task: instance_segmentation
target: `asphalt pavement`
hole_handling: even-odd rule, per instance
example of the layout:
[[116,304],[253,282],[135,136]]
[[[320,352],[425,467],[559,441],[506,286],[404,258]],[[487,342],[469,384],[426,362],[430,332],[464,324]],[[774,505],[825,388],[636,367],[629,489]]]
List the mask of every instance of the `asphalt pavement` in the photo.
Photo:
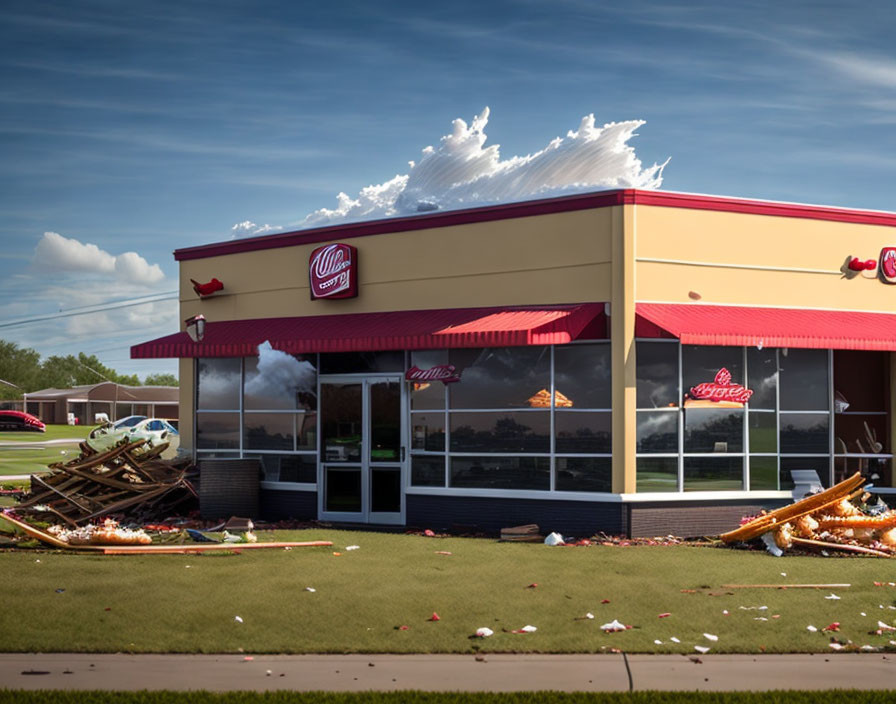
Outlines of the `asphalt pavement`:
[[836,653],[809,655],[634,655],[612,654],[590,655],[337,655],[190,655],[60,654],[6,654],[0,654],[0,687],[16,689],[265,691],[269,690],[324,691],[411,690],[436,691],[658,691],[728,691],[811,690],[849,688],[871,690],[896,689],[896,656],[881,654]]

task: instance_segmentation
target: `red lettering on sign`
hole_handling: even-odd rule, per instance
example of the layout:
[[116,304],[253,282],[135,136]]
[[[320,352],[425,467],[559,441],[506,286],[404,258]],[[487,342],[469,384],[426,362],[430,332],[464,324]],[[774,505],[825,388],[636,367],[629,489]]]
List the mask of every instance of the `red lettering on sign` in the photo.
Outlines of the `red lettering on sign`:
[[746,403],[754,392],[741,385],[731,383],[731,373],[725,368],[721,368],[715,377],[714,382],[701,383],[690,389],[690,398],[714,401],[728,401]]
[[883,280],[887,283],[892,284],[896,284],[896,247],[886,247],[882,249],[879,260],[880,273]]

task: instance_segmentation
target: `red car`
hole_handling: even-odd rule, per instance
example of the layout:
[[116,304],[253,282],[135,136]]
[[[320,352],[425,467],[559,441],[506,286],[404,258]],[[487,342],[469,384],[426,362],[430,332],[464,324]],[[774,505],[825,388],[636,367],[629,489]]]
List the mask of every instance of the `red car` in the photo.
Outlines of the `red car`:
[[0,431],[28,431],[45,432],[46,425],[36,417],[28,413],[11,410],[0,410]]

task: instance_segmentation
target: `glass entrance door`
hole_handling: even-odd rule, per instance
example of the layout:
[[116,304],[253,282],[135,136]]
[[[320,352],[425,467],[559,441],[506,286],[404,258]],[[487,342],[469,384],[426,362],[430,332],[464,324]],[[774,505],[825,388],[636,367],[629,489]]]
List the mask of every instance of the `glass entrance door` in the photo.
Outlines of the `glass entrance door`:
[[402,427],[403,403],[401,377],[331,377],[321,380],[321,473],[319,489],[319,514],[323,520],[400,524],[404,522],[403,478],[405,455],[405,446]]

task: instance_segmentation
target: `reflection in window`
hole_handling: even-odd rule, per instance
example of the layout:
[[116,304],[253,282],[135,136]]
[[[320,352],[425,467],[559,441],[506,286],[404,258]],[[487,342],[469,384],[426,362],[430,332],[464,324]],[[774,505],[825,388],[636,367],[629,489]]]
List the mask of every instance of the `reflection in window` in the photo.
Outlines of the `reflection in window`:
[[411,447],[415,450],[445,452],[445,415],[443,411],[436,413],[411,413]]
[[684,451],[690,453],[738,453],[743,451],[743,409],[690,408],[685,410]]
[[678,387],[678,345],[673,343],[638,341],[636,346],[637,408],[641,409],[677,407],[681,397]]
[[828,361],[828,351],[817,349],[791,349],[785,353],[783,349],[779,360],[780,370],[780,410],[829,410]]
[[528,399],[542,389],[550,389],[550,348],[541,346],[525,347],[472,349],[454,349],[449,351],[449,362],[462,372],[462,380],[449,386],[450,408],[455,409],[492,409],[529,407]]
[[750,482],[749,489],[753,491],[766,490],[778,490],[778,461],[776,456],[751,456],[749,462]]
[[782,454],[801,453],[829,453],[829,415],[808,413],[804,414],[782,413],[780,417],[780,445]]
[[296,416],[292,414],[247,413],[244,417],[243,430],[245,449],[266,450],[281,450],[292,451],[294,447]]
[[636,461],[636,492],[676,492],[678,488],[678,457],[638,457]]
[[792,470],[816,470],[822,485],[826,488],[830,486],[829,475],[830,477],[830,457],[826,456],[822,457],[782,457],[780,459],[780,489],[789,491],[795,487],[791,473]]
[[583,344],[555,348],[554,354],[555,374],[554,382],[556,390],[564,394],[573,404],[575,408],[607,409],[611,407],[611,361],[609,344]]
[[254,454],[248,453],[245,457],[254,457],[260,460],[265,481],[273,481],[299,483],[317,483],[317,464],[315,455],[282,455]]
[[743,457],[685,457],[683,471],[684,491],[738,491],[743,489]]
[[[440,381],[409,383],[411,410],[418,410],[445,409],[446,385]],[[433,367],[448,364],[448,350],[423,350],[411,352],[411,359],[410,364],[422,370],[427,370]]]
[[678,453],[678,423],[679,413],[674,411],[637,411],[637,453]]
[[773,412],[751,412],[749,414],[749,436],[750,452],[759,453],[777,453],[778,432],[777,427],[777,415]]
[[493,456],[463,457],[451,457],[451,486],[468,488],[550,490],[550,459],[546,457],[497,457]]
[[240,408],[239,401],[241,370],[241,358],[199,358],[197,362],[197,410],[236,410]]
[[294,356],[272,351],[259,367],[259,357],[249,357],[245,358],[244,406],[245,410],[315,410],[317,403],[316,397],[317,375],[313,364],[314,356],[310,356],[310,361],[300,356]]
[[612,457],[559,457],[555,459],[556,467],[555,490],[562,491],[611,492],[612,479]]
[[209,449],[240,449],[240,432],[239,413],[196,413],[196,448],[202,450]]
[[775,409],[777,402],[778,373],[777,368],[777,350],[765,348],[761,350],[751,346],[747,351],[747,362],[748,372],[747,387],[754,392],[749,401],[750,409]]
[[451,452],[550,452],[550,412],[546,411],[508,413],[504,412],[484,413],[453,412],[449,414],[451,423],[450,448]]
[[415,486],[432,486],[445,487],[445,460],[444,456],[426,456],[416,455],[411,457],[411,484]]
[[612,418],[610,412],[566,412],[557,410],[554,418],[555,436],[555,451],[562,453],[589,453],[600,454],[612,452],[611,441],[611,426]]
[[371,352],[320,353],[320,374],[328,374],[374,373],[404,372],[404,351],[378,351]]

